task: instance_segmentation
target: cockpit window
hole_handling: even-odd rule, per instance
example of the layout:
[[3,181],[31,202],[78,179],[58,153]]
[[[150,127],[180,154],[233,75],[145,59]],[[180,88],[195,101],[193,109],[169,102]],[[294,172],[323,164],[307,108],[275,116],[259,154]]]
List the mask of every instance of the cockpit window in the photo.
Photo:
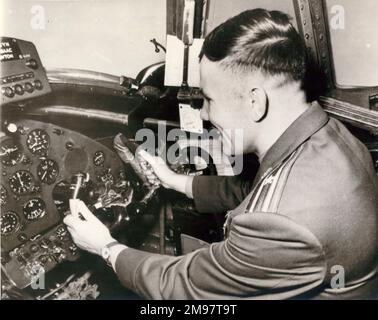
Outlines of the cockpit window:
[[[340,86],[356,87],[360,86],[364,87],[377,86],[378,82],[378,75],[374,67],[378,65],[378,38],[375,33],[378,28],[377,12],[376,7],[377,3],[376,0],[365,0],[362,5],[356,1],[338,0],[326,0],[328,19],[335,72],[336,83]],[[358,68],[352,68],[349,66],[358,66]]]
[[10,36],[21,39],[27,39],[36,45],[46,68],[70,68],[90,70],[117,75],[123,74],[134,78],[145,66],[164,60],[164,52],[156,53],[154,45],[149,41],[155,38],[160,43],[165,45],[166,29],[166,0],[124,0],[73,1],[69,0],[55,1],[3,0],[0,5],[2,16],[1,22],[2,36]]

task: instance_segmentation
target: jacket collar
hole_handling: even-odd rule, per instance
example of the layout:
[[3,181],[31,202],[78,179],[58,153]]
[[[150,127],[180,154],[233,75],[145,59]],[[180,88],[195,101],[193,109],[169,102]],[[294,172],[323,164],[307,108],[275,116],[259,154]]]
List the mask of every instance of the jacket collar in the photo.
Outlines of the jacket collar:
[[313,102],[309,108],[289,126],[285,132],[280,137],[267,152],[263,158],[257,175],[254,181],[254,186],[258,182],[265,173],[282,162],[296,150],[300,146],[327,123],[329,119],[329,117],[317,102]]

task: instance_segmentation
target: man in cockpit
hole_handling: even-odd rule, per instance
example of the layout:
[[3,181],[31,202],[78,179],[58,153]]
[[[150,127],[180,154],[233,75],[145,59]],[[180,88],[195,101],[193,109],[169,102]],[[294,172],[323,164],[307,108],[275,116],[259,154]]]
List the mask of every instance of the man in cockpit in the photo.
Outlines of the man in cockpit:
[[[217,185],[209,178],[178,175],[148,153],[142,153],[164,186],[185,193],[194,199],[198,211],[207,212],[212,209],[231,209],[227,215],[224,240],[182,256],[177,257],[143,252],[118,243],[106,228],[80,200],[71,200],[71,214],[64,219],[78,247],[103,256],[112,266],[123,285],[144,297],[155,299],[240,299],[337,298],[370,298],[377,294],[378,282],[377,266],[378,238],[378,183],[370,155],[365,147],[338,121],[329,117],[316,102],[308,103],[302,86],[306,69],[304,44],[285,13],[257,9],[244,12],[230,19],[215,29],[206,37],[200,57],[201,85],[205,98],[205,103],[201,113],[202,118],[210,121],[220,131],[225,148],[237,154],[256,153],[260,162],[260,168],[250,190],[237,186],[228,179],[221,179]],[[243,145],[238,149],[232,142],[232,130],[243,130]],[[84,221],[79,218],[79,213],[84,217]]]

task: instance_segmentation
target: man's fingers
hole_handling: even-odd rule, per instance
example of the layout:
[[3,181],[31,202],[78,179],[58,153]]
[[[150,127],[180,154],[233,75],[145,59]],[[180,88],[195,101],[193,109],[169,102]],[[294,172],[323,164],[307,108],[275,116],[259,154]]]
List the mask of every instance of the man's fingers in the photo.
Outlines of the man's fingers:
[[69,215],[67,215],[63,220],[64,223],[70,228],[74,228],[77,223],[79,222],[78,218],[71,214]]
[[153,183],[159,180],[155,177],[147,177],[147,179],[149,183]]
[[79,201],[77,204],[77,209],[79,213],[83,216],[85,220],[90,221],[98,220],[97,219],[93,214],[87,207],[83,201]]
[[155,161],[155,157],[150,154],[144,150],[140,150],[138,154],[145,160],[150,164],[152,165]]
[[67,230],[69,231],[71,235],[74,233],[75,233],[75,231],[71,226],[67,225],[66,226]]
[[71,213],[75,218],[82,220],[81,217],[88,221],[92,221],[97,220],[97,219],[87,207],[84,202],[78,199],[71,199],[69,200]]
[[140,156],[146,161],[154,168],[157,165],[166,165],[165,161],[160,157],[158,156],[154,156],[144,150],[140,150],[138,153],[139,157]]
[[69,201],[70,211],[72,215],[78,218],[79,218],[78,209],[79,200],[77,199],[70,199]]
[[67,225],[67,229],[71,236],[74,241],[75,241],[75,240],[77,236],[75,229],[72,228]]
[[158,177],[152,172],[148,172],[150,173],[146,173],[146,178],[149,180],[154,180]]

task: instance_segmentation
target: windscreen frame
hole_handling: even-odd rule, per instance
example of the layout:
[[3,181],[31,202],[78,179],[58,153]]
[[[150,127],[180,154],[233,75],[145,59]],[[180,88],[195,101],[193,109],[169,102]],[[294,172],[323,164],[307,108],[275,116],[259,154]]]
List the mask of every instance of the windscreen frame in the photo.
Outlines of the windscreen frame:
[[[341,119],[348,119],[349,122],[354,122],[365,127],[370,131],[377,132],[378,128],[378,108],[377,103],[373,103],[373,99],[378,95],[378,86],[370,87],[348,87],[337,85],[331,40],[330,36],[327,10],[325,0],[293,0],[299,32],[303,39],[307,48],[309,56],[313,59],[322,74],[322,78],[325,83],[324,89],[319,98],[325,109],[336,116]],[[353,109],[362,112],[373,120],[374,126],[365,122],[361,123],[361,118],[356,118],[349,113]]]

